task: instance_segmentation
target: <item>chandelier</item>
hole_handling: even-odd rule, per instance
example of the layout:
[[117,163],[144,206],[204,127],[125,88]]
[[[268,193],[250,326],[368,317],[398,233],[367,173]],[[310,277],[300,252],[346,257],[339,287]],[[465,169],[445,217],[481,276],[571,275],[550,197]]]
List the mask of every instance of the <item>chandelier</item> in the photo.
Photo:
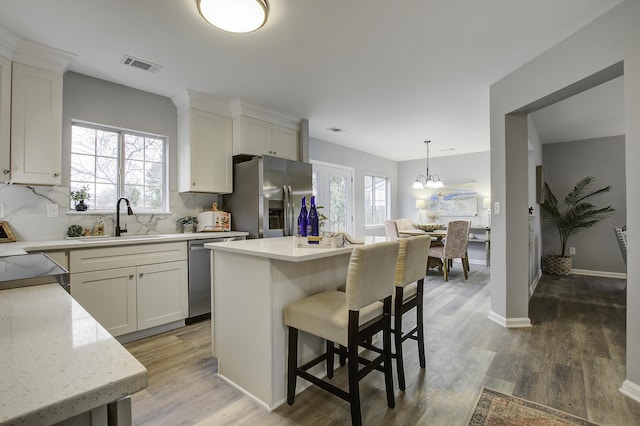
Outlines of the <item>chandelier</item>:
[[419,174],[416,178],[412,186],[413,189],[419,189],[430,188],[428,189],[437,188],[441,188],[444,186],[438,175],[433,175],[429,174],[429,145],[432,141],[424,141],[425,144],[427,144],[427,160],[426,175]]
[[226,31],[238,33],[245,33],[255,31],[262,27],[266,23],[269,7],[267,0],[196,0],[199,12],[206,21],[214,26]]

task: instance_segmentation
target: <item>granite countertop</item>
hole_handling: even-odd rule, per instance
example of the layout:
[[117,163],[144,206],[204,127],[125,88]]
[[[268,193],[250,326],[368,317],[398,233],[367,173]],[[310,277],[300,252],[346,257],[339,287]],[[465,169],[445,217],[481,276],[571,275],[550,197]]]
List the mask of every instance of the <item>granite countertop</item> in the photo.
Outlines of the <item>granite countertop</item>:
[[[296,237],[281,237],[279,238],[253,239],[247,240],[205,244],[206,248],[223,251],[258,257],[262,257],[293,262],[300,262],[312,260],[350,253],[357,244],[348,244],[344,247],[340,248],[322,247],[298,247]],[[388,241],[386,237],[366,236],[364,239],[364,244],[372,244],[378,242]]]
[[71,249],[138,244],[147,244],[178,241],[184,241],[198,239],[227,238],[241,236],[247,236],[248,232],[234,231],[228,232],[212,232],[190,233],[162,234],[128,235],[117,237],[108,236],[102,237],[81,237],[72,239],[68,239],[37,241],[26,241],[6,243],[0,244],[0,256],[19,254],[23,254],[26,252]]
[[55,423],[114,401],[147,387],[147,372],[143,365],[139,362],[68,294],[57,283],[0,291],[0,425],[42,425]]

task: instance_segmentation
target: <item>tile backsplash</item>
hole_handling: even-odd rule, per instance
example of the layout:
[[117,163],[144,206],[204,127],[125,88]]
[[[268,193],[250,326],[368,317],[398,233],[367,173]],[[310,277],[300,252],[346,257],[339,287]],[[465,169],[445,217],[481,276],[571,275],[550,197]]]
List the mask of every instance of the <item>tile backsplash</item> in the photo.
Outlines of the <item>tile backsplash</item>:
[[[5,217],[0,219],[8,223],[17,241],[55,240],[64,238],[67,228],[74,223],[87,228],[93,228],[98,217],[102,215],[105,225],[105,234],[112,235],[115,224],[115,213],[105,214],[86,212],[69,212],[69,188],[61,186],[55,187],[15,185],[0,186],[0,203],[4,203],[5,209]],[[126,216],[126,208],[121,216],[121,226],[127,225],[129,235],[165,233],[175,233],[181,231],[175,222],[180,218],[188,214],[195,216],[201,211],[210,210],[212,203],[218,201],[217,195],[212,194],[182,193],[170,192],[170,213],[156,214],[135,214],[131,216]],[[59,208],[59,217],[51,218],[47,217],[47,208],[48,204],[57,204]]]

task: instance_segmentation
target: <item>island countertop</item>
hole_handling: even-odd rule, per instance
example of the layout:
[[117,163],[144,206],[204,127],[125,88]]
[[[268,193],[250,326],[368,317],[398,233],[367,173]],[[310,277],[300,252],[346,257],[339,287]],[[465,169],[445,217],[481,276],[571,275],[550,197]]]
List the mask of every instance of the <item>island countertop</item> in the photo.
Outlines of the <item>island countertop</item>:
[[58,422],[107,404],[147,387],[147,372],[144,366],[139,362],[69,295],[57,283],[4,290],[0,292],[0,425],[44,425]]
[[[243,240],[205,244],[206,248],[251,256],[295,262],[301,262],[325,258],[339,255],[349,253],[360,244],[348,244],[344,247],[340,248],[322,247],[298,247],[296,237],[280,237],[276,238],[268,238]],[[363,240],[363,245],[386,241],[387,237],[371,236],[366,236]]]

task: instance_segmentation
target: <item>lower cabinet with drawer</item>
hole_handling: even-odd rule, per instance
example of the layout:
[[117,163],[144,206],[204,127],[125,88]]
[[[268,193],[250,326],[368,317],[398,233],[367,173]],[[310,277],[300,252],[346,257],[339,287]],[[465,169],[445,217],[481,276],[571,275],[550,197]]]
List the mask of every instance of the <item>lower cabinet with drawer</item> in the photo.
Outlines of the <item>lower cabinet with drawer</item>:
[[71,286],[71,295],[102,325],[115,337],[186,319],[188,315],[188,269],[186,243],[161,243],[138,245],[74,250],[70,252]]

